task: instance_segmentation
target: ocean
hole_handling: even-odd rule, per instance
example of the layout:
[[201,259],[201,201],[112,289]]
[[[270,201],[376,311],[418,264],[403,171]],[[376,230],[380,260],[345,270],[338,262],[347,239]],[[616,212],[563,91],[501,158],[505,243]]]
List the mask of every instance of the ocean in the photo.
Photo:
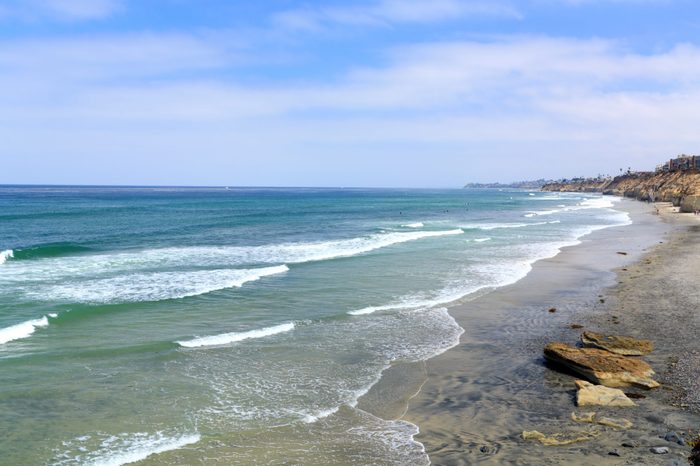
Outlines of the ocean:
[[242,188],[184,188],[0,186],[0,433],[0,456],[3,464],[20,465],[223,464],[420,465],[429,463],[423,446],[413,439],[419,427],[399,419],[384,419],[359,407],[358,401],[393,363],[424,361],[456,345],[463,330],[450,316],[449,307],[524,278],[537,260],[553,256],[595,230],[630,223],[628,215],[615,209],[615,198],[593,194],[548,193],[517,190],[465,190]]

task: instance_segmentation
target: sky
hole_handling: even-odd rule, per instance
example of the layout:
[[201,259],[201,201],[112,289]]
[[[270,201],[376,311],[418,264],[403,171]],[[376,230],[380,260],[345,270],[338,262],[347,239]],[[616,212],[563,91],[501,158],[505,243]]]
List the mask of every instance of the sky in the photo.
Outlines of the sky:
[[264,0],[0,0],[0,184],[95,184],[150,185],[420,187],[459,187],[466,183],[617,174],[622,169],[647,170],[679,153],[700,153],[700,3],[696,0],[366,0],[326,1]]

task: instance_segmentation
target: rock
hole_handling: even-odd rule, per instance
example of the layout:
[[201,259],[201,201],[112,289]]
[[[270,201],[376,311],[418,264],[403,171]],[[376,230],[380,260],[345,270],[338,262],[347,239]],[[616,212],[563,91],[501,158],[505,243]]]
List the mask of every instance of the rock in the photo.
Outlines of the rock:
[[621,444],[622,447],[629,448],[637,448],[639,445],[639,443],[635,441],[626,441]]
[[602,417],[598,416],[600,417],[596,417],[596,422],[597,424],[618,429],[628,429],[632,427],[633,423],[627,419],[619,418],[614,418]]
[[581,336],[581,340],[584,346],[598,348],[617,354],[631,356],[639,356],[650,353],[653,349],[653,342],[646,340],[641,340],[626,336],[606,335],[586,331]]
[[620,255],[627,255],[627,252],[618,251],[617,254]]
[[575,348],[563,343],[548,343],[544,349],[544,355],[547,360],[561,365],[581,375],[594,382],[611,387],[621,387],[633,385],[648,389],[659,387],[659,383],[652,379],[654,372],[647,363],[638,359],[632,359],[603,350],[595,348]]
[[682,446],[684,446],[686,443],[683,437],[682,437],[675,432],[668,432],[664,437],[665,440],[669,442],[676,443]]
[[700,443],[698,443],[693,449],[690,455],[689,460],[694,466],[700,466]]
[[625,395],[621,390],[607,387],[600,385],[594,385],[586,381],[576,379],[575,383],[579,389],[577,395],[577,406],[601,406],[624,407],[636,406],[636,404]]
[[621,456],[618,450],[616,449],[609,452],[608,451],[608,455],[613,456],[621,457],[619,456]]
[[578,415],[575,413],[571,413],[571,419],[576,422],[597,424],[618,429],[628,429],[632,427],[633,423],[626,419],[620,419],[604,417],[600,416],[593,412],[588,412]]
[[524,440],[534,440],[538,441],[542,444],[548,446],[567,445],[578,442],[590,440],[598,436],[598,432],[583,432],[561,433],[556,433],[548,436],[536,430],[534,431],[523,431],[522,436]]
[[549,309],[548,312],[550,313],[554,313],[558,310],[557,309],[553,307]]
[[668,454],[669,452],[669,448],[665,447],[653,447],[649,450],[653,453],[656,454]]
[[647,396],[642,394],[631,392],[625,392],[625,394],[628,398],[633,399],[645,399],[646,397]]
[[583,325],[577,324],[571,324],[570,327],[572,329],[579,329],[583,328]]
[[594,412],[580,413],[582,414],[578,415],[574,412],[572,412],[571,417],[573,421],[577,422],[594,423],[594,418],[595,420],[596,413]]

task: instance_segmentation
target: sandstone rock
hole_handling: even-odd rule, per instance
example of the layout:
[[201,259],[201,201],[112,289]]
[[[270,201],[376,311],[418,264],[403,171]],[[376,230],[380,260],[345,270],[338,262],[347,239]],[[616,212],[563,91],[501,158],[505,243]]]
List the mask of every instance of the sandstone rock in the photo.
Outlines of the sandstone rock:
[[583,432],[561,433],[556,433],[548,436],[536,430],[534,431],[523,431],[522,436],[524,440],[535,440],[546,446],[550,446],[567,445],[578,442],[591,440],[599,435],[597,432]]
[[649,450],[653,453],[656,454],[667,454],[669,453],[669,449],[666,447],[653,447]]
[[648,389],[655,388],[660,385],[651,378],[654,372],[647,363],[638,359],[632,359],[603,350],[595,348],[575,348],[563,343],[548,343],[544,349],[544,355],[547,360],[561,365],[581,375],[594,382],[611,387],[621,387],[633,385]]
[[606,335],[586,331],[581,336],[581,340],[584,346],[603,349],[616,354],[631,356],[639,356],[650,353],[653,349],[653,342],[646,340],[641,340],[626,336]]
[[574,381],[579,389],[577,396],[577,406],[601,406],[626,407],[635,406],[635,403],[626,396],[621,390],[607,387],[600,385],[594,385],[588,382],[580,380]]
[[626,419],[618,418],[611,418],[600,416],[594,412],[589,412],[585,413],[578,414],[572,412],[571,417],[574,422],[596,424],[617,429],[628,429],[632,427],[633,423]]

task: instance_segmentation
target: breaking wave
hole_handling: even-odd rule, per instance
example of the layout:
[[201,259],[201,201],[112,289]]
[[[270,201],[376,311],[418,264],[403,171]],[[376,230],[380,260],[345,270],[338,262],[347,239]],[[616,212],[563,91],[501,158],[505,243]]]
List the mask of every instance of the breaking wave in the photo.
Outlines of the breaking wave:
[[9,259],[14,257],[14,253],[13,250],[2,250],[4,251],[0,251],[0,264],[4,263]]
[[222,334],[197,338],[190,340],[177,342],[180,346],[190,348],[210,346],[217,346],[224,345],[249,339],[254,339],[261,338],[277,334],[292,331],[295,327],[295,323],[287,323],[279,325],[253,330],[242,332],[233,332]]
[[0,329],[0,344],[4,344],[12,341],[29,337],[35,332],[36,328],[43,327],[47,327],[49,324],[47,317],[45,316],[41,318],[27,321],[4,328]]
[[461,228],[468,229],[476,229],[480,230],[489,231],[498,229],[521,228],[529,227],[534,226],[539,226],[548,224],[559,223],[559,221],[553,221],[549,222],[542,222],[520,223],[476,223],[461,225]]
[[397,244],[427,238],[463,234],[461,229],[438,231],[392,232],[334,241],[271,244],[258,246],[205,246],[164,248],[116,253],[46,258],[25,263],[23,267],[16,267],[11,271],[0,271],[0,282],[22,282],[27,283],[45,280],[72,279],[87,276],[93,277],[106,271],[136,273],[155,268],[210,267],[226,268],[234,266],[253,265],[292,264],[354,256]]
[[119,466],[142,461],[154,455],[182,448],[200,441],[201,437],[199,433],[185,434],[166,434],[161,431],[154,434],[142,433],[133,433],[107,436],[103,434],[100,438],[95,439],[92,435],[87,435],[69,442],[64,442],[64,446],[69,447],[66,451],[60,454],[53,464],[60,466],[79,464],[86,466]]
[[285,265],[272,267],[252,269],[207,270],[183,272],[160,272],[127,274],[110,278],[81,281],[73,281],[65,284],[53,285],[34,291],[28,291],[27,295],[35,299],[95,304],[110,304],[128,302],[136,302],[157,301],[195,296],[233,287],[241,287],[245,284],[269,276],[286,272],[290,269]]

